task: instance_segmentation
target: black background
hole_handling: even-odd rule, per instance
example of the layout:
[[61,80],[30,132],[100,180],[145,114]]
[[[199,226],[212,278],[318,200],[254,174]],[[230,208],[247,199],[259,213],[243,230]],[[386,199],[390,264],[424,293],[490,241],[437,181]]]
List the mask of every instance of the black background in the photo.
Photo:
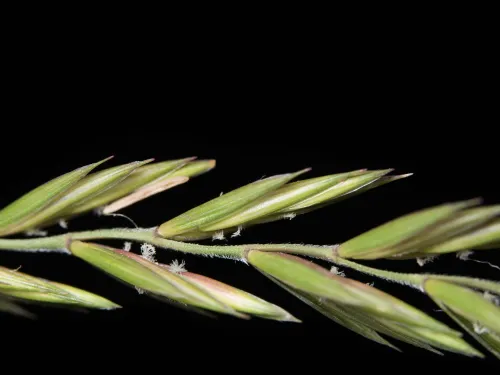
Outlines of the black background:
[[[32,36],[30,46],[10,57],[11,68],[3,73],[6,80],[0,153],[2,168],[0,206],[5,206],[25,192],[69,170],[115,155],[107,166],[154,157],[158,161],[192,156],[217,160],[217,168],[182,185],[123,210],[141,227],[155,226],[211,198],[264,176],[312,167],[309,177],[363,168],[376,169],[395,168],[394,173],[415,173],[412,177],[376,189],[324,209],[288,221],[266,224],[243,232],[241,237],[228,241],[235,244],[255,242],[337,244],[400,215],[443,202],[480,197],[488,204],[500,204],[498,173],[497,105],[493,95],[498,82],[493,61],[486,50],[471,46],[468,53],[440,45],[422,46],[415,40],[402,39],[386,46],[369,39],[362,45],[333,52],[332,45],[303,44],[301,50],[293,45],[247,49],[235,44],[214,46],[207,42],[173,51],[168,46],[134,45],[92,47],[75,42],[50,46]],[[282,306],[304,322],[299,324],[273,322],[257,319],[247,321],[221,316],[214,320],[187,312],[145,297],[76,259],[60,254],[23,254],[1,251],[1,265],[22,268],[23,272],[83,288],[113,300],[124,308],[111,312],[73,312],[51,308],[29,307],[40,317],[34,322],[1,315],[2,328],[14,337],[50,347],[53,343],[74,348],[85,341],[108,347],[181,355],[186,347],[244,357],[253,349],[270,359],[282,349],[290,360],[304,354],[327,361],[356,354],[371,362],[457,363],[478,366],[494,361],[470,359],[447,353],[443,358],[401,343],[402,354],[382,347],[336,325],[273,284],[249,266],[229,260],[200,258],[158,249],[158,261],[184,259],[188,270],[219,279]],[[500,273],[484,264],[460,261],[451,253],[422,268],[413,261],[398,262],[376,261],[369,264],[393,270],[471,275],[498,280]],[[370,283],[415,305],[452,324],[422,293],[344,269],[347,276]],[[123,218],[105,218],[89,215],[70,222],[70,231],[131,225]],[[496,251],[474,253],[473,258],[500,264]],[[61,228],[52,228],[51,233],[62,233]],[[157,344],[147,344],[154,337]]]

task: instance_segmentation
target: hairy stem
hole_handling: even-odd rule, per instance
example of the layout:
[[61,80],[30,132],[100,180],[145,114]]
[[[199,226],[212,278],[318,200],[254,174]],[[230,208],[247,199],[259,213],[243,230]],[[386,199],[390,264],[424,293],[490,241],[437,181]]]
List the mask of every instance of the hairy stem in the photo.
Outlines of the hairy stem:
[[413,287],[421,290],[421,286],[425,279],[426,275],[424,274],[413,274],[388,271],[378,269],[367,266],[333,255],[328,257],[327,261],[328,260],[338,265],[353,269],[366,274],[380,278],[390,281],[395,282]]
[[116,228],[111,229],[87,231],[70,233],[62,235],[47,237],[41,237],[25,239],[0,239],[0,249],[37,252],[37,251],[64,252],[69,253],[67,246],[68,241],[77,240],[120,239],[141,242],[146,242],[161,248],[164,248],[192,254],[213,257],[221,257],[244,260],[246,251],[252,249],[256,249],[268,251],[280,251],[325,259],[327,253],[332,251],[332,247],[283,244],[259,244],[237,245],[203,245],[176,241],[162,238],[156,235],[155,228],[149,229],[138,229]]
[[327,258],[335,264],[353,269],[366,274],[390,281],[413,287],[423,292],[423,284],[426,279],[430,277],[442,280],[465,285],[466,286],[489,291],[498,294],[500,293],[500,286],[499,282],[482,279],[462,276],[422,273],[402,273],[382,270],[360,264],[334,255]]
[[[156,235],[155,228],[141,229],[116,228],[112,229],[76,232],[56,236],[21,239],[6,239],[0,238],[0,249],[17,251],[40,252],[59,252],[71,254],[67,247],[70,240],[81,240],[86,241],[104,239],[118,239],[149,243],[158,247],[201,256],[229,258],[246,262],[246,252],[250,250],[272,251],[283,252],[310,257],[323,260],[383,279],[409,286],[422,290],[422,285],[426,278],[430,276],[452,281],[460,282],[463,277],[457,276],[401,273],[372,268],[337,256],[335,250],[337,246],[333,245],[328,246],[320,245],[286,244],[256,244],[234,245],[203,245],[192,243],[175,241],[162,238]],[[476,279],[477,287],[486,287],[489,291],[498,289],[498,283],[485,280]]]
[[143,229],[115,228],[111,229],[77,232],[54,236],[23,239],[0,239],[0,249],[36,252],[42,251],[70,253],[67,246],[69,240],[80,240],[119,239],[149,243],[159,247],[202,256],[230,258],[245,261],[245,252],[252,249],[266,251],[277,251],[296,254],[325,260],[379,277],[409,285],[415,286],[421,283],[421,275],[412,275],[380,270],[358,264],[338,257],[334,255],[335,246],[306,245],[298,244],[257,244],[235,245],[203,245],[169,240],[156,236],[155,228]]

